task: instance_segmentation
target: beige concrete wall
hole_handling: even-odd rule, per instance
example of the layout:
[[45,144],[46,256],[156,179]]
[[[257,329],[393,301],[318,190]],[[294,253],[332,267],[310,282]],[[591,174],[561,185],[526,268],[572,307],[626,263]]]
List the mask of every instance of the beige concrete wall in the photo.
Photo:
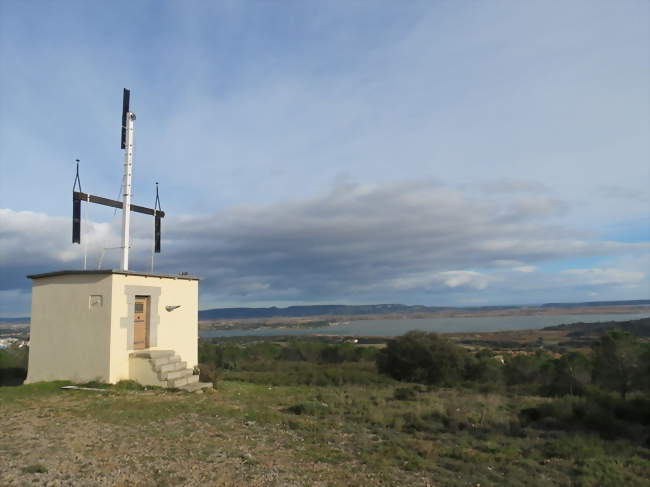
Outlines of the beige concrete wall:
[[[112,290],[111,275],[61,275],[33,280],[29,362],[27,382],[58,380],[70,380],[76,382],[85,382],[94,380],[105,381],[109,380],[109,349],[111,298]],[[91,295],[95,297],[91,304]]]
[[[150,350],[174,350],[190,368],[198,364],[198,281],[165,277],[112,274],[112,315],[109,381],[114,382],[129,378],[129,355],[133,350],[133,303],[136,295],[150,296],[149,327]],[[165,306],[177,306],[181,307],[168,312]]]
[[157,373],[153,368],[149,358],[139,357],[130,357],[129,362],[129,373],[130,379],[135,381],[142,385],[146,385],[162,387],[167,387],[167,381],[160,380]]

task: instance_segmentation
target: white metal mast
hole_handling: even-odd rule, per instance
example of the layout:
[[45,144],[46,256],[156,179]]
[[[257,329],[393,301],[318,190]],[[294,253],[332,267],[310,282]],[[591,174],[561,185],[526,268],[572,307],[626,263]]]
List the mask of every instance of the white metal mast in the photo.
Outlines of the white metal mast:
[[133,155],[134,123],[135,118],[135,114],[129,111],[126,112],[124,146],[125,151],[123,185],[123,194],[122,239],[121,270],[127,271],[129,267],[129,236],[131,204],[132,171]]
[[[124,161],[124,171],[122,187],[123,193],[122,202],[82,192],[77,161],[77,172],[73,188],[73,214],[72,243],[81,243],[81,223],[82,217],[81,202],[95,203],[115,208],[122,208],[123,212],[122,225],[122,239],[120,247],[112,247],[122,249],[120,266],[121,270],[128,271],[129,267],[130,229],[130,215],[131,211],[154,216],[154,253],[160,253],[161,227],[161,220],[166,214],[161,208],[158,193],[158,183],[156,183],[156,199],[154,208],[149,208],[137,205],[131,204],[132,188],[132,176],[135,114],[129,109],[130,97],[130,90],[125,88],[123,95],[121,134],[121,149],[125,150]],[[103,253],[98,266],[100,266],[103,257]],[[87,264],[84,260],[84,270]]]

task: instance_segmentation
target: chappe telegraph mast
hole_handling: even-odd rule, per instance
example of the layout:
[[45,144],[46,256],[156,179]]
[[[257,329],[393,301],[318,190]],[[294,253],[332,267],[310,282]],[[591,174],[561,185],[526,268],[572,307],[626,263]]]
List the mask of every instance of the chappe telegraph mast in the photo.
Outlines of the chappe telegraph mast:
[[[77,161],[77,173],[73,187],[73,216],[72,243],[81,243],[81,201],[122,209],[122,232],[120,270],[129,271],[130,217],[130,211],[151,215],[155,217],[154,246],[154,253],[160,253],[161,227],[161,220],[166,214],[161,210],[158,192],[158,183],[156,183],[156,201],[153,209],[137,205],[131,204],[134,130],[135,113],[130,111],[130,90],[125,88],[123,92],[122,122],[121,129],[121,147],[124,151],[124,171],[122,184],[123,194],[122,201],[113,200],[98,196],[87,194],[82,192]],[[75,191],[78,183],[80,191]]]

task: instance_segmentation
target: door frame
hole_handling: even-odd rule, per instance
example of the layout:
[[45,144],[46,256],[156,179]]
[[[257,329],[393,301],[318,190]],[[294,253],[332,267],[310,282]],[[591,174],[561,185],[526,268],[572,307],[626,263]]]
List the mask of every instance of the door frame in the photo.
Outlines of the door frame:
[[[134,328],[133,336],[133,340],[131,346],[133,350],[146,350],[150,348],[150,341],[151,305],[151,295],[135,295],[133,303],[133,330]],[[144,309],[145,319],[144,332],[145,334],[144,345],[142,349],[136,349],[135,346],[135,307],[138,301],[144,301]]]

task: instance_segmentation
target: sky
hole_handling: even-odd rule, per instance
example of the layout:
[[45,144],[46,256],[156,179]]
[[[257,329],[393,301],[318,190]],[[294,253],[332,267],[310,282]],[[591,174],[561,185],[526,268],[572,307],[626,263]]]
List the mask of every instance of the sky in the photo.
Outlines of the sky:
[[[391,303],[468,306],[650,298],[650,7],[647,1],[338,1],[162,1],[114,2],[0,0],[0,316],[28,316],[32,286],[26,274],[82,268],[85,254],[88,269],[119,267],[121,213],[98,205],[83,205],[82,245],[71,244],[71,194],[78,157],[83,191],[119,200],[123,158],[119,145],[122,88],[131,89],[131,110],[136,113],[133,203],[152,207],[158,181],[164,217],[162,253],[155,256],[154,272],[200,276],[200,308],[335,303]],[[131,270],[150,271],[153,224],[151,217],[136,215],[132,221]]]

